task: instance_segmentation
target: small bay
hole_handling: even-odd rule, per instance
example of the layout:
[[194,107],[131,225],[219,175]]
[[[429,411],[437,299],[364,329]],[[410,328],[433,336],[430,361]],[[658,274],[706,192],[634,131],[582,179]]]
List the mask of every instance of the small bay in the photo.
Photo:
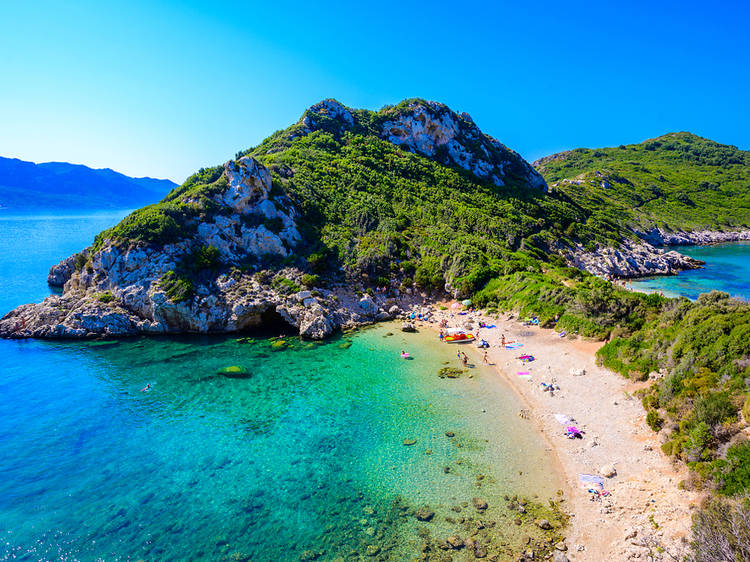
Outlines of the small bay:
[[[222,336],[136,338],[105,342],[0,340],[3,363],[0,379],[0,438],[4,452],[0,472],[0,560],[73,559],[241,559],[266,560],[345,557],[375,549],[390,560],[418,557],[426,528],[434,539],[455,534],[459,510],[469,517],[474,496],[486,500],[490,506],[481,518],[497,522],[494,533],[510,546],[521,546],[521,532],[504,506],[503,496],[516,494],[547,501],[561,485],[553,460],[531,422],[516,416],[523,404],[493,369],[478,365],[458,379],[438,378],[438,369],[457,365],[455,347],[439,343],[433,333],[404,334],[390,323],[318,343],[285,337],[285,349],[275,351],[273,334],[254,333],[251,340]],[[0,305],[4,311],[50,294],[45,281],[49,266],[90,243],[97,232],[115,222],[117,216],[0,219]],[[437,513],[430,523],[416,521],[413,510],[426,505]],[[239,366],[248,375],[230,376],[217,373],[227,366]],[[400,350],[409,350],[412,360],[401,359]]]
[[707,263],[703,268],[681,272],[677,275],[652,277],[630,281],[629,284],[633,289],[644,292],[663,292],[667,297],[683,296],[695,300],[699,294],[715,290],[724,291],[733,296],[750,299],[750,240],[730,243],[702,246],[681,246],[665,247],[665,249],[673,250]]

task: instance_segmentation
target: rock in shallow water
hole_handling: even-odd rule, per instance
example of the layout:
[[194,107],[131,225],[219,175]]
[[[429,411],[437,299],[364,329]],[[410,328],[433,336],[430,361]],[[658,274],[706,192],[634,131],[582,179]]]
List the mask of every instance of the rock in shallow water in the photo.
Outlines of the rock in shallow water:
[[435,512],[427,507],[422,507],[417,510],[415,514],[416,519],[423,521],[429,521],[433,519]]
[[479,498],[474,498],[472,499],[472,503],[475,509],[479,511],[483,511],[487,509],[488,508],[488,504],[486,500]]
[[241,366],[235,365],[222,368],[217,370],[217,374],[222,375],[229,378],[249,378],[251,375],[251,373]]

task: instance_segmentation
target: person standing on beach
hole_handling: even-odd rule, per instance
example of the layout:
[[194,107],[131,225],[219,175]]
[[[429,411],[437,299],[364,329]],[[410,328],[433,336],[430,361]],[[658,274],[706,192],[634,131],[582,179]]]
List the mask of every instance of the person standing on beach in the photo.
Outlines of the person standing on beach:
[[483,363],[488,364],[488,353],[489,352],[485,351],[483,357]]
[[504,347],[506,345],[506,341],[505,336],[506,335],[502,334],[501,339],[501,345]]

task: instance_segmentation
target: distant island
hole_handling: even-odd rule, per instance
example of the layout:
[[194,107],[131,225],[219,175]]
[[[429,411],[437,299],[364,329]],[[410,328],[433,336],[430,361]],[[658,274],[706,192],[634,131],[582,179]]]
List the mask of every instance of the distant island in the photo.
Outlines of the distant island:
[[35,163],[12,158],[0,157],[0,212],[70,211],[137,208],[159,199],[176,186],[174,182],[164,179],[144,178],[133,178],[109,169],[93,169],[83,165],[61,162]]

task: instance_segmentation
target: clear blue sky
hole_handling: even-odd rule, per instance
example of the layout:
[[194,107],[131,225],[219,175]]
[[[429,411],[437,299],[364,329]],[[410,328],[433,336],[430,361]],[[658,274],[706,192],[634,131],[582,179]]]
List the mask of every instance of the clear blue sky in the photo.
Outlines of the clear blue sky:
[[488,2],[282,2],[111,2],[5,2],[0,13],[0,155],[35,161],[59,160],[112,168],[131,175],[166,177],[178,182],[201,166],[218,164],[298,119],[306,107],[329,96],[349,106],[375,109],[408,97],[434,99],[471,114],[482,129],[530,159],[577,146],[608,146],[639,141],[674,130],[686,130],[748,150],[750,144],[750,2],[633,1],[625,2],[550,1]]

